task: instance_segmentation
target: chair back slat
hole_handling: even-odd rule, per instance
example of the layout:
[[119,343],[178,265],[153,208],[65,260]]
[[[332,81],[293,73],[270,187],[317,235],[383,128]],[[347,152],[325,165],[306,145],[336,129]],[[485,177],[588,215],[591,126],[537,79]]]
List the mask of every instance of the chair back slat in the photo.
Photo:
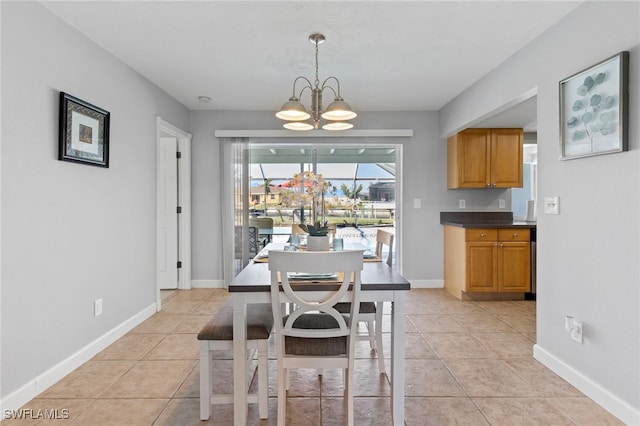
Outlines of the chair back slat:
[[378,228],[376,238],[376,256],[382,258],[382,253],[383,245],[386,245],[388,248],[388,253],[386,263],[390,266],[392,265],[393,257],[393,248],[394,234],[391,233]]
[[[271,287],[274,316],[284,317],[283,321],[276,320],[276,331],[285,336],[319,338],[346,336],[350,335],[352,330],[352,322],[334,308],[336,303],[348,297],[352,304],[352,314],[358,315],[363,257],[363,251],[323,252],[295,252],[269,251],[269,268],[271,272]],[[338,278],[325,280],[307,280],[301,282],[289,277],[288,273],[321,274],[336,274]],[[318,328],[309,328],[308,324],[302,328],[295,322],[307,314],[325,314],[321,317],[314,317],[319,321]],[[282,304],[292,302],[295,308],[289,315],[283,315]],[[308,290],[313,286],[313,291]]]

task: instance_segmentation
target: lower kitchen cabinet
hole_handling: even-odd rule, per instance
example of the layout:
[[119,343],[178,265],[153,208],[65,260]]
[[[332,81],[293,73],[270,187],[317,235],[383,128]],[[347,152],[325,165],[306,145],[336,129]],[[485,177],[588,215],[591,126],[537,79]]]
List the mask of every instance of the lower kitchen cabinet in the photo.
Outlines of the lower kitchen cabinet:
[[531,261],[530,230],[521,228],[479,229],[459,227],[444,225],[444,281],[445,289],[460,299],[467,293],[523,293],[531,291]]

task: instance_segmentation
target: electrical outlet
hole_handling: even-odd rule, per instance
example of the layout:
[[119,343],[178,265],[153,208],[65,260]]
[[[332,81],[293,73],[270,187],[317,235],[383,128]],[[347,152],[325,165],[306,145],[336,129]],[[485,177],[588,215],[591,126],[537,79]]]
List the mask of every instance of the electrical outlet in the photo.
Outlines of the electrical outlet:
[[466,201],[464,199],[460,199],[459,202],[459,208],[463,209],[466,208]]
[[577,320],[571,316],[565,316],[565,328],[568,333],[573,340],[581,344],[583,343],[583,326],[582,322]]
[[415,198],[414,201],[414,209],[420,209],[421,207],[421,199],[419,198]]
[[506,208],[506,200],[504,199],[499,199],[499,208],[503,209]]
[[570,334],[572,339],[581,344],[583,343],[583,326],[582,322],[578,321],[574,321],[574,326]]
[[97,317],[101,315],[103,311],[103,301],[102,299],[98,299],[94,301],[94,317]]

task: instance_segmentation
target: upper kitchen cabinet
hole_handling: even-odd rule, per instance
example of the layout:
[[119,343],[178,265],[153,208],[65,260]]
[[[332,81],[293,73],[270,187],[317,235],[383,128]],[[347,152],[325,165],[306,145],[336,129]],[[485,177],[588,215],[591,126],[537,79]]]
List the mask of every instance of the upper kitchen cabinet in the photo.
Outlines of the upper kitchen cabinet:
[[512,128],[504,129],[484,129],[472,128],[460,132],[448,138],[447,143],[447,185],[449,189],[458,188],[510,188],[523,186],[523,129]]

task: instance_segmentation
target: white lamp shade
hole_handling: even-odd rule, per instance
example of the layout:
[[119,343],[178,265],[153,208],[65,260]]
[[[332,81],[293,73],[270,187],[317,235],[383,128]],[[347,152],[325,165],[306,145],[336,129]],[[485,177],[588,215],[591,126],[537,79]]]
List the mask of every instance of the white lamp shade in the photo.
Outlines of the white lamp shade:
[[295,98],[290,98],[290,100],[284,103],[279,112],[275,114],[277,118],[290,121],[299,121],[306,120],[310,118],[310,114],[306,112],[304,106]]
[[293,122],[289,122],[284,124],[283,127],[290,130],[303,131],[315,129],[313,128],[315,127],[307,122],[301,121],[295,121]]
[[353,128],[353,124],[348,122],[334,121],[326,124],[321,127],[325,130],[333,130],[331,131],[340,130],[347,130]]
[[338,121],[349,120],[354,118],[358,115],[352,111],[350,105],[340,98],[336,98],[327,108],[325,112],[322,114],[322,118],[332,121]]

